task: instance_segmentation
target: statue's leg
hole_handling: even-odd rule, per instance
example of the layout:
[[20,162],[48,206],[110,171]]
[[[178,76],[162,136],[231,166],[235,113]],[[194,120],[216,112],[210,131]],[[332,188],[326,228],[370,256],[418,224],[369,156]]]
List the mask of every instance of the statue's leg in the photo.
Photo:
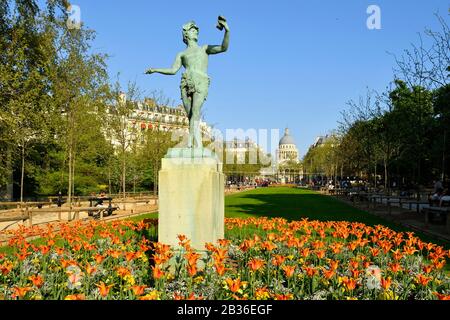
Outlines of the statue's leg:
[[189,132],[193,132],[194,143],[194,147],[202,148],[203,146],[200,127],[200,114],[201,108],[205,100],[206,96],[205,94],[196,92],[193,96],[192,105],[192,118],[190,122],[191,127]]
[[184,107],[188,118],[190,118],[190,116],[192,105],[192,96],[189,96],[187,93],[186,89],[182,89],[181,91],[181,95]]
[[[192,110],[192,96],[189,96],[186,89],[184,87],[181,91],[181,94],[184,108],[185,108],[186,113],[189,120],[189,126],[191,126],[191,122],[192,114],[191,116]],[[193,137],[193,133],[190,127],[189,131],[189,135],[188,138],[187,147],[190,148],[192,147]]]

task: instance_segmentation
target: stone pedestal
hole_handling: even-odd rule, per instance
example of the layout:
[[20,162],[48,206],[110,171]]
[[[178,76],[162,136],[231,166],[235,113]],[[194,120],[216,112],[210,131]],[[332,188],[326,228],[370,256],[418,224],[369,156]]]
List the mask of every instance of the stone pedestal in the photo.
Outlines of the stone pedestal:
[[207,149],[174,148],[169,150],[166,156],[162,160],[162,167],[159,173],[159,208],[158,241],[178,248],[178,240],[177,235],[182,234],[191,240],[191,246],[198,250],[205,250],[205,243],[209,242],[214,243],[219,239],[224,238],[224,176],[222,172],[222,165],[218,160],[214,153]]

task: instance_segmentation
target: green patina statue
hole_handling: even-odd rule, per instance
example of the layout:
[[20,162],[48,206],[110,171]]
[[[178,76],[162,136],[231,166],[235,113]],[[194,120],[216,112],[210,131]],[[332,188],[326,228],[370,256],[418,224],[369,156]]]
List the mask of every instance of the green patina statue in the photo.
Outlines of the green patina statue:
[[146,71],[146,74],[159,73],[169,75],[175,75],[182,66],[187,70],[183,73],[180,87],[183,104],[189,119],[189,134],[188,147],[202,148],[202,142],[200,128],[200,111],[203,104],[207,97],[210,80],[207,74],[208,60],[208,55],[224,52],[228,49],[229,41],[229,28],[224,17],[219,16],[217,26],[219,30],[225,29],[222,45],[210,45],[198,46],[198,41],[199,27],[192,21],[185,24],[182,29],[183,41],[187,46],[186,50],[182,51],[177,55],[172,67],[167,69],[159,69],[151,68]]

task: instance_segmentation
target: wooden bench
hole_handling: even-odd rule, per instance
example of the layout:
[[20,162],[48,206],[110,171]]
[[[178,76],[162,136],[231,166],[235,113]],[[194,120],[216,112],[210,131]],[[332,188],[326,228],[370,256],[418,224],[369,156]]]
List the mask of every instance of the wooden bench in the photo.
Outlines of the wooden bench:
[[419,213],[420,211],[420,205],[430,204],[429,203],[428,201],[420,200],[411,200],[407,199],[409,200],[404,200],[400,203],[403,205],[403,204],[407,204],[410,211],[412,211],[412,205],[415,204],[416,206],[416,212]]

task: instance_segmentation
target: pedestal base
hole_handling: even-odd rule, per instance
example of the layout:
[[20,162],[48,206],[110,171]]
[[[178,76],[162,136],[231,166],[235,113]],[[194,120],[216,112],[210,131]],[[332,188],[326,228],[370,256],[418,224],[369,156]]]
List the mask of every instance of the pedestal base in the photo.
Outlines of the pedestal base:
[[191,246],[197,250],[204,250],[207,242],[215,243],[219,239],[224,238],[224,177],[221,165],[214,154],[203,149],[169,149],[166,157],[162,159],[162,167],[159,173],[159,208],[158,241],[178,248],[178,235],[182,234],[191,240]]

